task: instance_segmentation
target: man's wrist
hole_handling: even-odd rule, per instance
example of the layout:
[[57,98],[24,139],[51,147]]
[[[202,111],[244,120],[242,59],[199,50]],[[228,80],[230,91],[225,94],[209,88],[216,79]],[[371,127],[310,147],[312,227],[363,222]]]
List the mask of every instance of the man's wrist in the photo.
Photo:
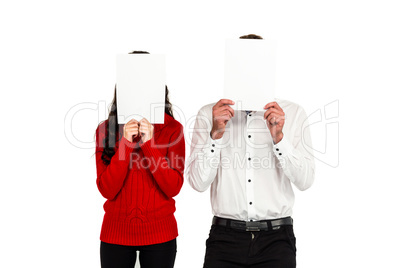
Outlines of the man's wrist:
[[276,144],[280,142],[283,138],[284,134],[283,136],[283,132],[282,132],[278,134],[273,138],[274,145],[275,144]]
[[224,131],[220,131],[212,130],[211,129],[210,136],[213,140],[215,140],[219,139],[223,137]]

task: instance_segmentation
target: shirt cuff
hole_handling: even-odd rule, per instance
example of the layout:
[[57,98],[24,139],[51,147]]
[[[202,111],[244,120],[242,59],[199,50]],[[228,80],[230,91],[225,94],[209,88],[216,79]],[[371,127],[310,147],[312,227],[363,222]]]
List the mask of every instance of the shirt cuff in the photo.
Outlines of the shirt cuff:
[[213,140],[209,135],[208,142],[207,140],[206,145],[204,148],[204,152],[205,152],[207,157],[213,157],[218,156],[220,155],[221,145],[223,138]]
[[292,145],[284,135],[282,139],[279,143],[273,144],[273,147],[274,153],[278,159],[278,160],[282,160],[287,157],[291,153],[293,149]]

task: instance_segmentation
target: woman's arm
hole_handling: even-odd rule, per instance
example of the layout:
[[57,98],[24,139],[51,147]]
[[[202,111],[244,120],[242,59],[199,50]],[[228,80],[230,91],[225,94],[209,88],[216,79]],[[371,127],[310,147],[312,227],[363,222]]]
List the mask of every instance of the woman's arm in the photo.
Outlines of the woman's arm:
[[[184,139],[183,128],[181,124],[177,123],[174,127],[170,127],[169,131],[173,132],[170,138],[161,145],[155,144],[153,139],[150,140],[140,145],[145,157],[148,158],[149,169],[159,187],[166,196],[170,198],[176,196],[179,192],[183,184],[183,178],[185,151],[185,143]],[[158,150],[157,146],[168,146],[166,157]]]
[[123,185],[129,168],[130,158],[132,150],[132,144],[126,138],[122,137],[120,141],[116,145],[118,149],[108,165],[104,163],[101,157],[103,152],[104,146],[104,140],[106,131],[105,122],[98,127],[96,131],[96,150],[95,152],[96,156],[97,178],[96,182],[99,190],[103,197],[109,200],[114,199],[121,189]]

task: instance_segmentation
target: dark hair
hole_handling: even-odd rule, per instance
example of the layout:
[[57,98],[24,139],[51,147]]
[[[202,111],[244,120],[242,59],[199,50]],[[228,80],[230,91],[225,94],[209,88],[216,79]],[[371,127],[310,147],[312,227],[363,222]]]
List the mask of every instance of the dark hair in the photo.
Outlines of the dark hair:
[[238,38],[243,39],[263,39],[261,36],[253,34],[247,34],[249,35],[244,35]]
[[[107,121],[106,128],[106,134],[105,138],[102,142],[103,142],[103,150],[101,158],[106,165],[110,164],[111,159],[115,153],[115,144],[118,139],[120,139],[119,126],[117,122],[117,114],[116,91],[116,87],[115,85],[114,97],[112,102],[110,106],[110,110]],[[171,104],[169,100],[169,91],[167,86],[165,86],[165,113],[169,115],[174,118]],[[133,51],[128,54],[149,54],[148,52],[144,51]]]

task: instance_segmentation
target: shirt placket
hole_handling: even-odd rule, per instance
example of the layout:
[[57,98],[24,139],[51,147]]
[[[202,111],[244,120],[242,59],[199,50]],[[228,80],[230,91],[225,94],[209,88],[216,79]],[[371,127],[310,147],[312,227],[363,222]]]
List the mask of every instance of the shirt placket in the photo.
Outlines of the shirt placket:
[[254,114],[251,112],[246,115],[246,120],[244,129],[243,134],[245,143],[246,153],[245,157],[247,162],[246,175],[246,193],[248,217],[248,221],[256,220],[256,208],[255,210],[256,201],[254,197],[254,183],[255,183],[253,163],[255,155],[255,151],[252,145],[253,134],[249,130],[248,126]]

